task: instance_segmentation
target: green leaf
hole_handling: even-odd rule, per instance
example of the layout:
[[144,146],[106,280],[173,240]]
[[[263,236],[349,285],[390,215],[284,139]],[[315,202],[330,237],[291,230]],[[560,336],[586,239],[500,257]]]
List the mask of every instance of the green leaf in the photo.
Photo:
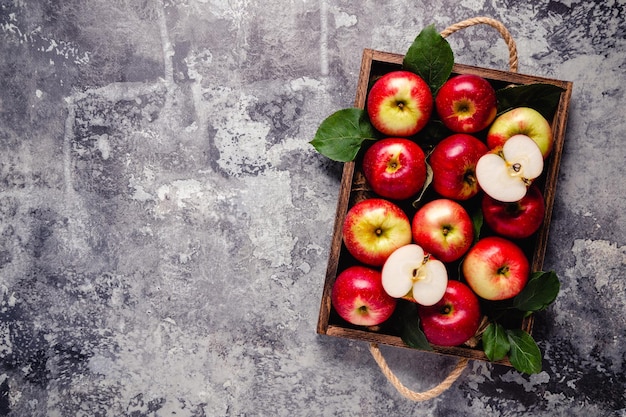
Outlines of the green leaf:
[[454,62],[454,58],[452,50],[447,40],[440,35],[435,29],[434,25],[429,25],[420,32],[409,48],[403,60],[403,68],[417,74],[425,80],[434,95],[450,76]]
[[524,289],[513,299],[513,307],[523,311],[531,311],[533,312],[543,310],[555,300],[560,290],[560,283],[555,271],[546,272],[540,271],[532,274]]
[[420,204],[420,202],[423,197],[424,193],[425,193],[432,182],[433,178],[433,171],[429,163],[427,161],[426,164],[426,177],[425,182],[420,193],[419,194],[413,202],[412,205],[414,208],[418,208]]
[[550,120],[553,116],[557,108],[562,93],[564,89],[553,84],[541,83],[536,83],[532,84],[506,87],[497,91],[498,109],[499,114],[517,107],[529,107],[533,108],[543,115],[546,119]]
[[484,221],[484,217],[483,212],[478,206],[471,214],[472,221],[474,233],[474,239],[473,244],[477,243],[480,238],[483,225]]
[[520,329],[515,329],[511,330],[506,330],[507,335],[510,345],[510,352],[509,359],[514,368],[521,372],[529,374],[533,374],[541,372],[542,368],[542,355],[536,343],[530,334]]
[[486,329],[482,336],[483,350],[490,361],[497,361],[503,359],[508,353],[510,349],[510,344],[504,327],[498,323],[490,323]]
[[420,321],[417,312],[417,304],[410,302],[405,302],[404,300],[400,300],[397,307],[397,311],[399,312],[399,319],[398,321],[401,339],[408,346],[417,349],[432,351],[432,347],[428,341],[420,326]]
[[439,142],[451,135],[451,131],[445,127],[440,120],[436,119],[437,115],[433,115],[425,127],[416,134],[413,138],[415,142],[420,144],[426,155],[429,156]]
[[331,159],[336,161],[345,162],[351,161],[355,159],[364,141],[376,139],[376,132],[370,122],[365,111],[361,109],[353,108],[348,108],[337,111],[325,119],[318,128],[314,138],[310,143],[318,152]]

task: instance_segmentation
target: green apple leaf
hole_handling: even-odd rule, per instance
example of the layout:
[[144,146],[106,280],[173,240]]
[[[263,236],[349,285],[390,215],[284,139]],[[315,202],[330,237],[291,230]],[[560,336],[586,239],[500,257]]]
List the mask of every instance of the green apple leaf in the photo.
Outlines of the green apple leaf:
[[546,272],[540,271],[532,274],[524,289],[513,299],[513,307],[523,311],[534,312],[542,310],[549,306],[556,298],[560,289],[560,283],[555,271]]
[[454,57],[453,52],[447,40],[440,35],[435,29],[433,23],[422,30],[415,39],[409,48],[403,60],[403,68],[417,74],[425,80],[434,95],[450,76],[454,62]]
[[430,154],[439,142],[450,135],[450,130],[445,127],[441,121],[436,118],[436,115],[433,116],[427,125],[415,135],[415,141],[419,143],[427,154]]
[[432,348],[420,326],[420,321],[417,312],[417,304],[400,300],[397,305],[397,309],[399,316],[400,335],[403,342],[409,347],[422,350],[432,351]]
[[476,244],[480,240],[482,228],[484,223],[484,218],[483,211],[478,207],[471,213],[471,217],[473,226],[474,234],[474,239],[473,243]]
[[419,194],[415,199],[412,204],[413,208],[418,208],[423,197],[428,188],[432,182],[433,178],[433,172],[432,168],[428,162],[426,162],[426,177],[425,182]]
[[504,327],[498,323],[490,323],[484,332],[482,336],[483,350],[490,361],[497,361],[503,359],[508,353],[510,349],[510,344]]
[[532,83],[534,84],[511,86],[503,88],[496,91],[498,103],[498,114],[500,114],[517,107],[530,107],[536,110],[543,115],[546,119],[551,120],[556,110],[560,100],[561,94],[565,90],[558,86],[546,83]]
[[347,162],[355,159],[364,141],[376,139],[376,132],[369,120],[367,114],[364,110],[356,108],[348,108],[337,111],[325,119],[318,128],[313,140],[309,142],[318,152],[333,160],[341,162]]
[[542,368],[542,355],[536,343],[530,334],[520,329],[510,329],[505,331],[510,345],[510,350],[509,359],[514,368],[521,372],[529,374],[533,374],[541,372]]

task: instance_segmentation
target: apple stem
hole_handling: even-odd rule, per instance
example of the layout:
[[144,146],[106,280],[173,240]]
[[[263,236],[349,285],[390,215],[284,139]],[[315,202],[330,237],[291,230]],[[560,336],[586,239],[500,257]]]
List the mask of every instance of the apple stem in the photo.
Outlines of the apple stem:
[[506,275],[509,271],[509,266],[504,266],[498,269],[498,275]]

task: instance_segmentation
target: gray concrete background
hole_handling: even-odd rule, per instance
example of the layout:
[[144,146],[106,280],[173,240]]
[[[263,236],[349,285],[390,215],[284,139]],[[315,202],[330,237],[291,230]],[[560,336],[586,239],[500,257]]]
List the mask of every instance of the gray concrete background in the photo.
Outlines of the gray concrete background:
[[[579,0],[545,1],[434,0],[430,2],[318,0],[179,0],[0,1],[0,416],[403,416],[625,416],[626,258],[624,155],[626,60],[625,0],[593,2]],[[352,105],[363,47],[404,53],[420,29],[433,22],[439,31],[459,20],[484,14],[504,22],[517,42],[521,73],[573,81],[574,88],[545,268],[558,271],[563,288],[555,304],[537,317],[535,335],[544,354],[543,372],[527,377],[509,368],[473,361],[449,391],[429,402],[415,403],[403,399],[385,379],[362,342],[319,336],[315,331],[342,166],[318,155],[308,144],[320,122],[333,111]],[[422,391],[438,383],[452,367],[455,359],[401,349],[383,348],[393,370],[410,388]],[[507,69],[507,49],[494,30],[485,26],[467,29],[448,38],[459,63]]]

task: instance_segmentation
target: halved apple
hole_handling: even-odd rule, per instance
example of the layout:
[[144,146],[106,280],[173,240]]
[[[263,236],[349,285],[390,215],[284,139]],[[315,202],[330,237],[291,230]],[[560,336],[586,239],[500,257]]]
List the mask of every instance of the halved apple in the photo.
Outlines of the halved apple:
[[414,244],[408,244],[397,249],[389,256],[382,268],[382,285],[387,294],[395,298],[403,298],[425,306],[430,306],[435,304],[444,296],[448,281],[447,271],[445,265],[424,252],[421,246]]
[[531,182],[542,173],[544,164],[542,153],[536,142],[528,136],[519,134],[512,137],[506,141],[500,150],[483,155],[478,161],[475,172],[477,180],[482,190],[493,199],[503,202],[513,202],[518,201],[524,197]]

